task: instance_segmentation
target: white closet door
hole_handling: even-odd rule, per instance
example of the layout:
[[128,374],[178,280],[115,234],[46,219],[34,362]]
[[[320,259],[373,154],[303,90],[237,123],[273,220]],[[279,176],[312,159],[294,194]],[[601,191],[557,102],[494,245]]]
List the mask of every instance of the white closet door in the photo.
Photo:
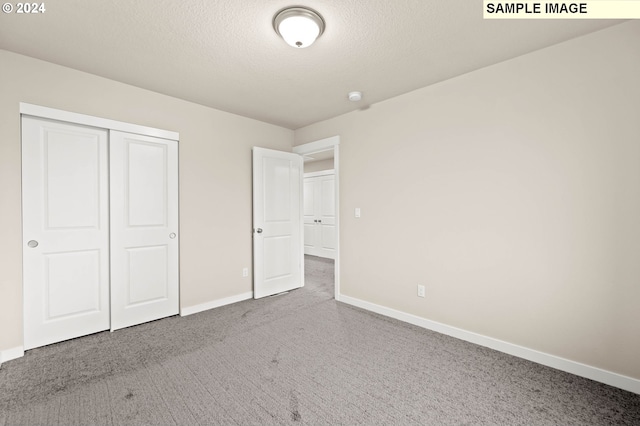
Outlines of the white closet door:
[[318,240],[319,236],[317,230],[317,221],[318,219],[316,213],[318,201],[317,198],[316,183],[316,177],[305,177],[303,181],[303,210],[304,232],[304,253],[310,255],[316,255],[315,248],[319,244]]
[[335,259],[336,236],[335,187],[335,177],[332,173],[327,175],[304,177],[304,236],[305,254]]
[[24,297],[24,348],[29,349],[109,329],[109,279],[108,150],[107,131],[93,128],[24,116],[22,122],[23,273]]
[[111,329],[114,330],[177,314],[179,309],[178,266],[178,142],[170,140],[111,131],[110,138],[111,244]]
[[320,253],[319,256],[328,258],[335,259],[336,237],[336,221],[335,198],[335,176],[333,175],[321,176],[318,180],[318,189],[320,196],[320,202],[318,207],[319,225],[320,235],[318,248]]

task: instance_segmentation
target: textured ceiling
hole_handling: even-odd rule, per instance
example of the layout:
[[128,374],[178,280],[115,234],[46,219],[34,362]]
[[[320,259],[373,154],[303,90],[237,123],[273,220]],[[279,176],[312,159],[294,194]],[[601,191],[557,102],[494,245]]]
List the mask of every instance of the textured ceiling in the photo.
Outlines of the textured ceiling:
[[[615,24],[621,21],[571,20],[483,20],[481,0],[305,0],[301,1],[265,0],[59,0],[46,3],[46,13],[37,15],[0,14],[0,48],[30,56],[219,109],[294,129],[360,108],[379,101]],[[322,14],[327,24],[325,32],[309,49],[293,49],[277,36],[272,27],[273,16],[280,8],[300,4],[314,8]],[[365,98],[357,104],[347,101],[347,92],[361,90]]]

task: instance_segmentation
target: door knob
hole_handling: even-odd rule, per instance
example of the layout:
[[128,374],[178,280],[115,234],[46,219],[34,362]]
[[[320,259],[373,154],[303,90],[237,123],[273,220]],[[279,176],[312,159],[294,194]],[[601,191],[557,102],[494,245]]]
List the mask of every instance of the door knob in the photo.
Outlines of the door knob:
[[37,247],[39,243],[35,240],[31,240],[27,242],[28,247],[33,248]]
[[256,231],[259,235],[261,233],[263,232],[262,228],[257,228]]
[[169,236],[172,240],[173,239],[176,237],[176,234],[174,233],[170,233]]

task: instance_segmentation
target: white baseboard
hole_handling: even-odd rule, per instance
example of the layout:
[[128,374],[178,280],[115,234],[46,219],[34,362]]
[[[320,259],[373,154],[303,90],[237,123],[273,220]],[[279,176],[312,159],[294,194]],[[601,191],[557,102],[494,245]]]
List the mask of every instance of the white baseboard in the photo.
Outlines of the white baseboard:
[[0,365],[4,362],[18,358],[24,356],[24,348],[23,346],[19,346],[14,348],[2,350],[0,352]]
[[202,304],[180,309],[180,316],[186,316],[194,314],[215,308],[231,304],[250,299],[254,296],[252,292],[247,292],[238,295],[227,297],[228,298],[219,299]]
[[635,393],[640,395],[640,380],[549,354],[458,328],[372,303],[340,294],[339,301],[351,305],[427,329],[499,351],[579,376],[583,377],[622,389]]

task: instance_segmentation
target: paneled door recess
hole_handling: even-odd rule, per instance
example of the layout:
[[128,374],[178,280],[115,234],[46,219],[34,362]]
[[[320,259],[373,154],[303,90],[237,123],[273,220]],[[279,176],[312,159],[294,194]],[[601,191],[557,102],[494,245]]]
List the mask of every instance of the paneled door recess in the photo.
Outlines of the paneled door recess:
[[27,116],[22,116],[22,127],[24,340],[25,350],[105,330],[112,330],[178,313],[177,164],[177,141],[125,133],[77,124]]
[[303,190],[304,246],[304,254],[335,259],[336,237],[335,185],[335,176],[333,170],[329,171],[305,174]]

